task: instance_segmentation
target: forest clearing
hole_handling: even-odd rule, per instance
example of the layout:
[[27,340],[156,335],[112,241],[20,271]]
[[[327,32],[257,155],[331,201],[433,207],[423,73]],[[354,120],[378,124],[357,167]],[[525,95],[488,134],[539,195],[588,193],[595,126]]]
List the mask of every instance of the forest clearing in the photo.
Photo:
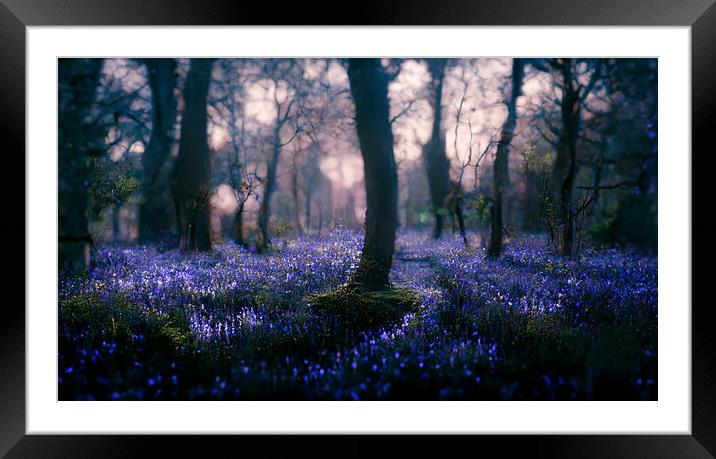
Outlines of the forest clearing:
[[59,59],[58,386],[60,400],[657,400],[657,252],[657,59],[559,58],[275,58],[107,59]]

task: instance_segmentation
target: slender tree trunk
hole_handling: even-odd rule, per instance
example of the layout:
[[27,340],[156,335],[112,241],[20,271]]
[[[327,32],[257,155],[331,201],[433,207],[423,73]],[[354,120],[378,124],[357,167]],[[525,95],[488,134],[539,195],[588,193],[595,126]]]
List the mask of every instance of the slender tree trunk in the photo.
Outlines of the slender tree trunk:
[[465,245],[467,246],[468,244],[462,209],[463,196],[461,187],[459,183],[454,181],[449,181],[450,186],[448,194],[445,199],[446,208],[449,210],[451,219],[452,233],[454,234],[458,231],[462,238]]
[[494,169],[494,200],[492,208],[491,231],[490,242],[488,246],[488,255],[495,257],[500,255],[502,249],[503,229],[503,196],[507,194],[509,186],[509,150],[514,134],[516,123],[516,101],[521,92],[523,69],[523,60],[515,58],[513,62],[512,77],[512,89],[510,98],[507,102],[508,116],[503,126],[500,140],[497,147]]
[[607,142],[605,141],[600,145],[598,154],[593,166],[592,187],[593,187],[592,194],[592,201],[590,214],[592,223],[597,222],[598,216],[598,209],[600,194],[601,179],[604,167],[604,158]]
[[[312,203],[315,190],[319,183],[323,183],[323,176],[320,167],[321,150],[317,143],[313,143],[308,150],[308,171],[304,175],[304,183],[303,190],[305,211],[304,209],[305,226],[306,232],[310,234],[311,225]],[[319,201],[321,192],[319,189]],[[318,201],[317,205],[322,205]]]
[[389,121],[388,90],[388,80],[379,59],[349,59],[348,72],[351,90],[355,104],[357,133],[364,164],[367,207],[365,219],[365,237],[359,266],[353,275],[350,284],[363,291],[377,291],[389,288],[389,277],[394,250],[397,216],[398,185],[396,167],[393,150],[393,138]]
[[321,237],[321,235],[323,220],[322,205],[320,201],[319,200],[318,207],[318,222],[317,235]]
[[[242,109],[240,121],[241,121],[241,130],[238,129],[236,111],[233,103],[230,109],[231,137],[233,151],[233,155],[229,154],[228,162],[231,175],[230,180],[231,185],[235,192],[238,200],[238,207],[234,219],[233,225],[234,241],[239,245],[243,247],[247,247],[247,243],[244,237],[243,228],[243,215],[246,201],[250,196],[250,192],[246,191],[247,195],[243,197],[242,186],[242,169],[247,168],[246,159],[245,136],[245,116]],[[240,87],[230,77],[229,86],[229,90],[232,95],[241,91]],[[244,157],[243,162],[240,155],[243,151]]]
[[270,205],[272,196],[275,190],[277,177],[277,168],[280,157],[281,147],[279,135],[280,127],[276,127],[275,132],[271,156],[267,164],[267,171],[265,183],[264,194],[260,207],[258,220],[259,226],[259,240],[257,244],[257,251],[264,252],[270,247],[271,243],[269,231],[270,211]]
[[207,98],[213,59],[191,59],[190,68],[184,90],[184,112],[182,118],[179,152],[172,172],[171,185],[177,219],[177,225],[179,232],[179,251],[211,251],[211,244],[209,230],[209,189],[210,161],[208,149],[207,126]]
[[243,231],[243,217],[245,202],[243,199],[239,204],[239,205],[234,218],[233,229],[235,242],[242,247],[246,247],[246,242],[244,238]]
[[559,195],[559,217],[561,226],[558,236],[558,251],[561,256],[571,256],[573,251],[574,235],[573,206],[573,192],[576,169],[576,141],[579,127],[580,109],[580,103],[578,89],[574,87],[572,70],[574,59],[565,59],[562,66],[563,86],[563,94],[561,104],[562,129],[557,151],[557,156],[554,169],[557,188]]
[[309,186],[305,193],[305,212],[304,212],[306,232],[310,235],[311,225],[311,212],[312,196],[313,194],[311,189],[312,185],[309,184]]
[[300,219],[299,191],[298,182],[298,171],[297,158],[299,150],[298,151],[298,147],[294,152],[292,160],[291,181],[291,191],[293,200],[294,208],[294,216],[296,227],[296,234],[300,236],[303,232]]
[[442,235],[445,210],[445,200],[449,192],[449,162],[445,154],[445,143],[441,125],[441,118],[442,96],[444,75],[447,59],[428,59],[428,68],[432,78],[431,87],[434,114],[431,137],[428,143],[423,147],[423,160],[427,175],[434,219],[433,237],[437,239]]
[[186,214],[186,203],[184,199],[180,197],[178,192],[174,191],[174,187],[172,185],[173,191],[173,201],[177,226],[179,236],[178,245],[180,252],[186,252],[188,249],[188,232]]
[[176,85],[176,63],[174,59],[146,59],[145,63],[149,74],[149,82],[152,94],[152,131],[149,143],[145,151],[142,155],[142,161],[144,181],[143,186],[143,200],[139,208],[139,239],[143,241],[150,241],[156,239],[171,228],[171,212],[166,193],[168,186],[167,179],[161,172],[166,160],[170,156],[176,112],[176,103],[174,95],[174,89]]
[[[453,211],[454,217],[457,221],[460,234],[461,238],[463,239],[463,243],[467,246],[468,242],[467,240],[464,220],[462,208],[462,198],[458,197],[455,201]],[[458,194],[462,192],[458,190]]]
[[60,59],[58,65],[59,98],[58,151],[59,174],[58,181],[58,241],[59,245],[58,264],[60,270],[77,271],[86,269],[90,261],[90,251],[92,240],[89,232],[87,214],[88,203],[89,167],[92,158],[102,153],[103,137],[103,128],[89,123],[90,110],[96,99],[96,92],[103,59]]

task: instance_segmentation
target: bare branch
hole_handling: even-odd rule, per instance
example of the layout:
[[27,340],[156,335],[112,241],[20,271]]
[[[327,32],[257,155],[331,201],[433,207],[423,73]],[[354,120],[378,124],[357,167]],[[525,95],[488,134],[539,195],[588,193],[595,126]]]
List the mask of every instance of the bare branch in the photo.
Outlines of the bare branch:
[[584,88],[583,93],[579,97],[580,102],[582,102],[586,99],[589,94],[593,89],[596,82],[599,78],[601,72],[602,62],[602,58],[597,60],[596,68],[588,83]]
[[391,125],[399,118],[409,111],[413,105],[415,101],[415,99],[413,99],[397,114],[389,120],[389,124],[391,124]]
[[615,184],[607,185],[601,185],[596,187],[588,186],[576,186],[575,189],[592,190],[603,190],[614,189],[632,186],[636,186],[638,182],[631,180],[627,181],[623,181]]
[[294,131],[292,135],[287,141],[282,143],[279,141],[278,145],[279,147],[283,147],[291,143],[299,134],[303,132],[303,128],[299,126],[297,126]]

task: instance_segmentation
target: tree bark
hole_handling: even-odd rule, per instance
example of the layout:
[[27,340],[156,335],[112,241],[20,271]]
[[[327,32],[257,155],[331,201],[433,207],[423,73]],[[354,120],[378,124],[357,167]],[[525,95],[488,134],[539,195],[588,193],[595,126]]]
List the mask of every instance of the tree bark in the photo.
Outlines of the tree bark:
[[441,124],[442,93],[444,76],[447,59],[427,59],[429,71],[431,75],[431,91],[433,99],[433,106],[434,114],[431,137],[429,141],[423,148],[423,160],[427,175],[434,218],[433,238],[438,239],[442,234],[444,218],[446,212],[445,201],[450,189],[449,172],[450,165],[445,153],[445,142]]
[[606,139],[599,147],[598,153],[593,165],[592,184],[593,189],[592,194],[591,215],[593,224],[597,222],[599,201],[601,195],[600,191],[602,175],[604,167],[605,150],[607,145]]
[[[234,242],[243,247],[247,247],[247,243],[244,237],[243,228],[243,215],[246,201],[250,196],[249,190],[243,191],[243,176],[242,169],[245,170],[247,166],[246,162],[245,131],[245,115],[242,108],[240,118],[237,117],[236,108],[237,103],[233,95],[243,93],[241,86],[234,80],[238,80],[238,75],[232,78],[233,73],[230,71],[228,79],[228,90],[232,95],[230,109],[230,121],[231,141],[233,149],[233,155],[229,152],[228,163],[230,174],[229,181],[235,193],[238,202],[238,206],[233,223]],[[243,151],[244,157],[242,162],[240,155]],[[241,126],[240,131],[237,125],[240,120]],[[224,65],[229,61],[224,60]],[[247,192],[245,197],[243,192]]]
[[207,133],[207,98],[213,59],[191,59],[190,68],[184,90],[184,112],[182,118],[180,144],[179,150],[172,173],[171,185],[179,233],[179,250],[183,252],[190,251],[211,251],[211,244],[209,230],[209,185],[210,163]]
[[488,255],[495,257],[500,255],[502,249],[503,229],[503,197],[507,194],[509,187],[509,150],[514,134],[516,123],[516,101],[521,92],[523,69],[524,65],[522,59],[514,58],[513,62],[512,77],[512,87],[510,99],[506,102],[508,113],[507,118],[503,125],[500,139],[497,148],[494,166],[494,200],[492,208],[491,231],[490,242],[488,246]]
[[103,59],[60,59],[58,65],[59,99],[58,148],[58,233],[59,239],[58,268],[63,271],[78,271],[86,269],[90,261],[90,249],[92,241],[89,232],[87,214],[90,165],[92,157],[98,157],[102,152],[103,134],[101,126],[94,125],[88,120],[91,109],[96,99],[96,92]]
[[[304,169],[304,184],[303,189],[305,210],[304,211],[305,225],[306,233],[310,234],[311,226],[311,216],[314,191],[318,184],[322,182],[323,175],[320,169],[320,164],[321,152],[319,144],[315,142],[309,146],[307,151],[308,155],[307,157],[308,163],[306,169]],[[317,205],[321,205],[320,201],[321,195],[320,190]]]
[[296,99],[295,95],[288,103],[282,115],[281,110],[281,104],[275,97],[276,117],[276,122],[274,128],[272,147],[271,155],[267,162],[267,173],[265,181],[264,196],[259,209],[259,239],[257,243],[257,252],[265,252],[270,247],[271,243],[269,232],[270,210],[271,198],[276,188],[277,174],[277,169],[282,149],[296,138],[298,131],[295,131],[291,138],[283,144],[281,141],[281,131],[291,115],[291,109]]
[[348,72],[351,91],[355,103],[357,133],[364,164],[367,207],[365,219],[365,237],[359,265],[352,277],[350,285],[362,291],[379,291],[389,288],[389,276],[394,250],[397,216],[398,183],[393,148],[393,138],[389,121],[388,88],[388,79],[379,59],[349,59]]
[[312,199],[313,195],[312,190],[310,183],[309,183],[308,187],[305,191],[304,213],[306,232],[308,234],[310,234],[311,228],[311,211]]
[[277,126],[275,130],[271,155],[267,163],[267,172],[264,187],[264,195],[260,205],[258,221],[260,238],[257,242],[257,251],[264,252],[270,247],[271,243],[269,229],[271,199],[276,187],[277,173],[277,168],[280,157],[282,147],[280,141],[280,131],[281,127]]
[[176,85],[176,63],[174,59],[146,59],[145,64],[147,68],[152,96],[152,131],[149,143],[142,156],[143,176],[143,200],[140,205],[139,212],[139,240],[144,241],[151,241],[156,239],[171,228],[171,213],[167,193],[168,186],[167,179],[161,172],[166,160],[170,156],[176,113],[176,103],[174,95],[174,89]]
[[456,231],[455,223],[457,222],[457,229],[466,247],[468,244],[462,208],[464,196],[460,184],[454,181],[450,181],[450,189],[446,199],[447,207],[450,212],[453,229],[453,235]]
[[557,155],[554,169],[556,184],[559,196],[559,219],[561,225],[557,240],[558,253],[562,256],[572,256],[574,237],[573,204],[573,192],[576,169],[576,142],[579,128],[580,108],[579,88],[574,86],[573,75],[574,59],[563,59],[561,69],[563,80],[563,93],[561,103],[561,112],[562,128],[557,150]]
[[296,232],[297,236],[303,235],[303,229],[301,225],[300,217],[301,209],[299,203],[298,168],[297,160],[300,149],[296,148],[292,159],[291,180],[291,190],[294,207],[294,216],[296,227]]
[[322,204],[319,200],[318,205],[318,221],[317,236],[321,236],[322,227],[323,221],[323,217]]
[[237,244],[243,247],[247,247],[247,244],[243,234],[243,214],[245,205],[245,201],[243,199],[239,204],[239,205],[234,218],[233,229],[234,235],[234,239]]

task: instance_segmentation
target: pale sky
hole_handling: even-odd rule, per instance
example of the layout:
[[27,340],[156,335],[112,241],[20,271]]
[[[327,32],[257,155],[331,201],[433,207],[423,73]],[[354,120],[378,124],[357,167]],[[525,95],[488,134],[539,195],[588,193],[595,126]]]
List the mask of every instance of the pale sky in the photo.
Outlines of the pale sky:
[[[451,161],[453,178],[457,177],[471,145],[474,159],[498,136],[506,115],[504,99],[510,87],[511,58],[481,58],[477,59],[461,59],[458,65],[452,62],[444,79],[442,117],[446,153]],[[401,171],[420,167],[422,146],[431,136],[433,111],[426,89],[430,79],[426,64],[422,60],[407,59],[401,65],[400,72],[389,88],[391,118],[411,106],[393,125],[395,157]],[[339,202],[348,194],[356,194],[356,217],[361,218],[364,211],[362,183],[363,175],[362,161],[355,137],[354,126],[347,124],[339,126],[320,126],[317,134],[323,153],[319,168],[332,182],[333,193]],[[271,78],[249,78],[242,79],[243,100],[242,109],[247,137],[261,135],[264,139],[274,124],[276,117],[275,97],[283,104],[295,91],[280,80],[277,85]],[[337,61],[307,60],[302,62],[304,78],[313,79],[319,78],[334,92],[340,93],[331,102],[327,110],[351,116],[353,110],[346,70]],[[137,91],[142,97],[132,101],[132,108],[141,108],[149,99],[144,66],[134,65],[123,59],[107,59],[104,70],[105,84],[123,83],[123,90],[129,95]],[[554,91],[550,74],[529,71],[523,82],[523,96],[518,99],[518,116],[535,110],[544,100],[546,91]],[[230,120],[226,114],[210,108],[209,141],[212,151],[222,151],[231,141]],[[217,187],[217,193],[212,202],[222,213],[234,213],[236,206],[233,192],[227,184]],[[123,139],[110,152],[113,161],[119,159],[128,150],[135,155],[145,151],[142,139]],[[260,67],[236,60],[232,65],[238,66],[240,75],[260,74]],[[260,160],[269,152],[270,145],[253,146],[260,174],[264,170]],[[279,178],[290,164],[292,148],[285,147],[279,165]],[[466,168],[462,187],[469,189],[477,182],[474,168]],[[213,79],[220,82],[224,78],[222,66],[214,65]],[[295,127],[288,122],[281,134],[282,139],[289,139]],[[107,142],[115,141],[118,134],[114,128],[108,132]],[[484,170],[493,160],[488,154],[479,169]],[[457,124],[458,106],[464,97],[459,120]],[[179,69],[185,73],[187,64],[183,59]]]

